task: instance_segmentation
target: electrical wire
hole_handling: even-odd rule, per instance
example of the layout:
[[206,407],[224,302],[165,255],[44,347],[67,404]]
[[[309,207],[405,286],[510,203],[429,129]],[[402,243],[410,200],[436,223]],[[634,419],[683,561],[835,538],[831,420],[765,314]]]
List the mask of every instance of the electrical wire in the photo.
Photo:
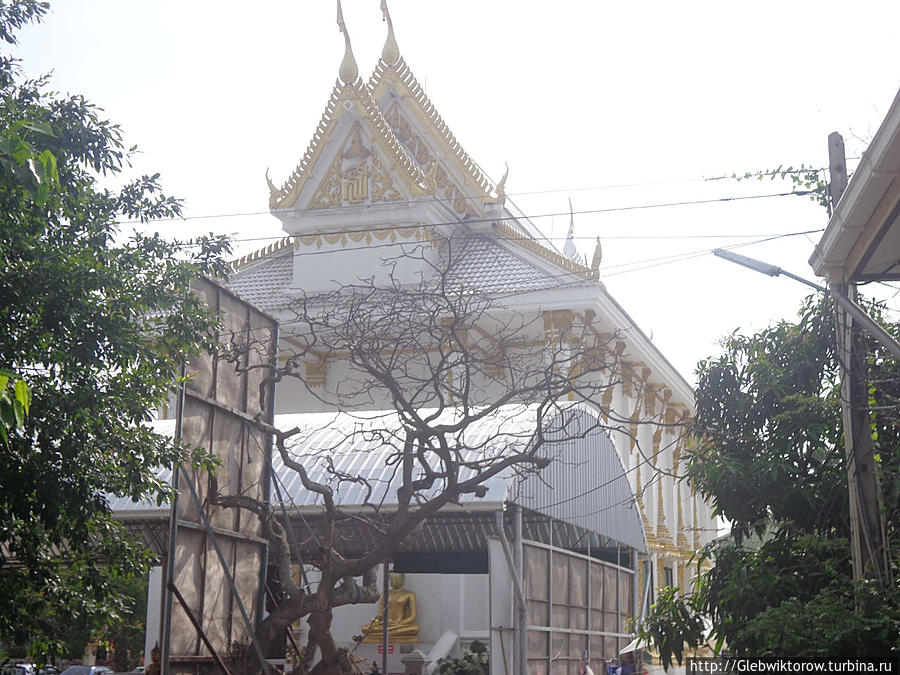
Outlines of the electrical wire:
[[[702,249],[679,255],[660,258],[650,258],[623,264],[618,267],[631,266],[630,268],[607,274],[605,272],[600,275],[600,280],[610,277],[644,270],[697,258],[706,255],[711,255],[714,249]],[[537,277],[533,281],[542,281],[565,280],[557,284],[529,289],[523,289],[493,293],[498,298],[506,298],[538,292],[561,289],[586,283],[585,279],[573,279],[573,273],[568,271],[557,273],[550,273]],[[803,231],[779,235],[717,248],[728,249],[740,248],[766,242],[805,234],[810,231]],[[299,326],[306,322],[300,320],[280,322],[281,327]],[[377,248],[393,246],[397,243],[387,243],[361,247],[357,248]],[[264,327],[249,328],[249,331],[268,329]],[[321,251],[312,251],[309,255],[328,253]],[[300,255],[295,252],[293,255]]]
[[[813,194],[812,189],[786,192],[770,193],[754,195],[738,195],[725,197],[612,207],[551,212],[538,214],[528,214],[483,218],[466,218],[435,223],[422,224],[421,227],[435,227],[466,223],[482,223],[525,219],[529,220],[543,218],[619,212],[693,205],[701,205],[792,196],[802,196]],[[268,215],[275,215],[270,211],[256,211],[254,212],[236,212],[217,214],[209,214],[153,219],[152,223],[171,222],[182,222],[190,220],[201,220]],[[343,206],[345,213],[370,210],[373,206],[369,204]],[[118,221],[122,225],[146,225],[149,223],[139,220]],[[300,210],[281,211],[278,215],[305,212]],[[315,234],[333,234],[341,232],[341,230],[328,232],[318,232]],[[393,225],[382,228],[366,228],[372,231],[395,227]],[[449,205],[449,201],[442,198],[433,200],[421,200],[445,202]]]

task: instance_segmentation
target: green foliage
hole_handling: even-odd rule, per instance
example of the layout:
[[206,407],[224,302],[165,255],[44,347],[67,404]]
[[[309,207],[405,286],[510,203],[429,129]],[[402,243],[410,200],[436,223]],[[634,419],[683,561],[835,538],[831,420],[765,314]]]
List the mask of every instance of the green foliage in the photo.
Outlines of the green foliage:
[[774,521],[803,532],[829,530],[846,536],[848,523],[841,439],[840,393],[834,348],[833,307],[831,301],[814,302],[810,298],[803,306],[797,323],[781,322],[750,337],[734,333],[723,341],[723,354],[699,364],[696,421],[704,441],[688,456],[688,472],[697,489],[709,497],[717,513],[732,522],[732,532],[739,542],[751,533],[762,534]]
[[142,663],[144,655],[146,625],[148,581],[146,576],[124,579],[118,590],[125,599],[121,620],[113,623],[107,622],[102,629],[102,638],[110,654],[107,660],[107,665],[117,672],[128,672]]
[[9,447],[8,430],[19,429],[23,428],[31,403],[31,391],[26,382],[11,371],[4,369],[0,369],[0,436],[8,449]]
[[[186,288],[199,273],[222,274],[227,241],[207,237],[195,242],[168,242],[155,235],[123,236],[117,223],[120,216],[143,221],[179,215],[181,203],[161,193],[157,175],[143,177],[114,192],[98,185],[98,175],[119,173],[129,158],[118,127],[102,119],[99,110],[79,96],[61,97],[46,90],[46,78],[23,80],[14,59],[0,56],[0,362],[16,379],[5,371],[0,407],[7,444],[0,448],[0,537],[5,546],[0,561],[0,641],[29,644],[36,655],[51,657],[66,650],[59,624],[95,626],[95,618],[113,622],[127,613],[123,585],[146,569],[147,553],[111,518],[105,494],[162,501],[170,488],[154,478],[153,468],[169,463],[182,451],[148,427],[149,413],[166,399],[183,355],[206,346],[215,318]],[[46,3],[18,0],[0,5],[0,39],[15,44],[15,29],[46,11]]]
[[681,664],[685,647],[695,648],[704,643],[705,636],[704,625],[696,608],[692,604],[692,597],[685,600],[679,598],[677,588],[668,587],[659,590],[657,600],[651,607],[645,620],[638,626],[637,634],[640,639],[655,646],[666,670],[675,662]]
[[486,645],[475,639],[470,645],[462,657],[458,659],[447,657],[438,660],[437,672],[441,675],[484,675],[488,672],[489,656]]
[[[686,598],[664,597],[652,610],[640,633],[677,660],[676,644],[694,645],[690,618],[709,617],[715,638],[734,655],[834,657],[883,655],[896,646],[900,632],[900,591],[871,581],[854,588],[849,549],[849,513],[842,430],[839,367],[834,347],[833,303],[826,299],[807,299],[796,322],[782,322],[748,337],[736,333],[723,340],[723,354],[700,363],[696,418],[700,440],[687,456],[688,479],[712,504],[717,514],[731,521],[731,536],[712,542],[697,560],[712,559],[716,564],[700,574],[695,594]],[[897,542],[900,430],[897,415],[900,398],[900,365],[874,340],[868,344],[871,418],[888,533]],[[893,553],[895,579],[898,554],[896,542]],[[856,612],[857,599],[865,611]],[[869,308],[877,318],[879,307]]]
[[780,165],[774,169],[755,172],[746,172],[742,175],[732,174],[732,179],[743,180],[756,179],[760,181],[767,179],[772,180],[789,180],[792,185],[792,193],[802,196],[806,196],[819,205],[830,210],[829,187],[824,178],[824,170],[802,165],[798,167]]

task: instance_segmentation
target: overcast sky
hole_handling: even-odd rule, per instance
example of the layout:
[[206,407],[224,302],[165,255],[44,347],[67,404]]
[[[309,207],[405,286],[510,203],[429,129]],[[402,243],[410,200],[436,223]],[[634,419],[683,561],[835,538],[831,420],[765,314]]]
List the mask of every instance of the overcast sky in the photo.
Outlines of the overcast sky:
[[[812,279],[807,260],[820,233],[779,236],[824,228],[825,210],[800,197],[729,198],[776,194],[791,189],[783,183],[705,179],[790,165],[827,166],[827,134],[843,133],[851,168],[882,120],[900,85],[896,40],[900,2],[614,2],[499,0],[388,0],[401,53],[464,148],[495,181],[509,163],[508,195],[548,236],[564,237],[569,221],[565,213],[572,198],[579,248],[590,257],[596,235],[604,242],[601,277],[609,290],[692,385],[696,361],[717,352],[716,340],[734,330],[753,331],[794,313],[806,289],[788,279],[770,279],[712,257],[712,248],[757,241],[738,250]],[[84,94],[124,128],[127,142],[141,147],[133,173],[161,172],[167,191],[185,200],[188,221],[152,225],[167,237],[212,231],[245,240],[279,235],[279,222],[267,213],[266,168],[279,185],[301,159],[330,94],[344,49],[332,0],[232,2],[191,0],[55,0],[45,23],[24,30],[15,53],[32,76],[52,70],[55,90]],[[380,54],[386,30],[376,0],[344,0],[344,14],[361,74],[367,78]],[[237,241],[237,252],[247,252],[270,241]],[[724,200],[711,203],[673,206],[677,201]]]

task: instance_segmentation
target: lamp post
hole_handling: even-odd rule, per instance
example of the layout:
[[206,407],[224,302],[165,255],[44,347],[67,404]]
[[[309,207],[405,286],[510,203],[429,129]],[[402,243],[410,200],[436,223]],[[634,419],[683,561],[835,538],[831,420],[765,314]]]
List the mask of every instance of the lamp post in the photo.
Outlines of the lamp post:
[[[837,287],[824,287],[770,264],[722,249],[717,249],[712,252],[718,257],[772,277],[783,275],[821,292],[830,294],[845,313],[838,312],[838,325],[837,334],[842,376],[841,395],[850,505],[851,547],[854,581],[873,576],[883,582],[890,573],[883,533],[884,527],[879,506],[877,477],[875,471],[865,375],[865,355],[858,340],[854,338],[850,316],[864,330],[879,341],[896,357],[900,360],[900,344],[862,309],[856,302]],[[885,558],[879,561],[879,554]]]
[[779,267],[723,249],[715,249],[713,255],[769,276],[775,277],[780,275],[788,277],[819,291],[831,295],[839,305],[859,323],[863,329],[880,342],[895,356],[900,360],[900,344],[882,327],[869,316],[864,309],[836,288],[822,286],[787,271]]

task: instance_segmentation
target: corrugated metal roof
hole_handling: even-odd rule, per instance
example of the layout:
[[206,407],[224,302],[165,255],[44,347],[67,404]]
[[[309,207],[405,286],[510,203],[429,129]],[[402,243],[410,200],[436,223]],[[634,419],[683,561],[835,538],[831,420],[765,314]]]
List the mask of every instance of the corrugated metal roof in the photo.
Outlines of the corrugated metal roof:
[[[462,507],[514,502],[538,514],[644,551],[646,546],[642,525],[624,470],[610,438],[591,411],[574,403],[543,426],[548,442],[539,453],[553,461],[538,474],[506,469],[484,482],[486,493],[481,498],[473,494],[462,495],[459,502]],[[309,413],[276,416],[275,425],[281,429],[302,429],[287,444],[292,457],[303,465],[311,480],[332,486],[336,504],[346,507],[368,504],[389,507],[396,503],[400,450],[403,444],[402,427],[395,411],[361,414],[339,413]],[[537,411],[534,407],[510,406],[448,438],[451,447],[460,448],[460,457],[471,461],[525,448],[532,440],[537,422]],[[421,543],[434,550],[472,550],[480,546],[484,535],[478,530],[462,526],[446,532],[432,526],[420,532]],[[321,506],[321,496],[304,488],[298,474],[285,466],[277,451],[272,460],[284,500],[293,508]],[[110,502],[113,509],[124,513],[154,507],[115,499]],[[156,423],[159,432],[171,434],[175,425],[170,419]],[[460,480],[473,476],[475,470],[464,468]],[[171,477],[168,468],[157,472],[161,480]],[[444,424],[451,420],[452,412],[439,418]],[[422,494],[426,497],[440,489],[440,485]],[[430,411],[419,411],[425,417]]]
[[[539,453],[553,461],[538,474],[507,469],[484,482],[487,492],[482,498],[469,493],[461,496],[460,505],[515,502],[528,509],[644,551],[646,544],[638,510],[618,455],[610,439],[596,417],[580,405],[563,410],[543,428],[549,440]],[[395,505],[399,453],[404,439],[395,412],[362,417],[343,413],[286,415],[278,417],[279,428],[301,427],[307,430],[292,439],[289,448],[296,459],[302,462],[312,480],[333,486],[336,503],[344,506],[365,504]],[[534,407],[510,406],[466,429],[465,433],[449,439],[452,447],[465,448],[462,454],[470,460],[501,455],[507,450],[521,450],[531,442],[537,425],[537,412]],[[321,504],[320,496],[303,488],[298,474],[283,467],[282,458],[276,455],[272,462],[286,492],[285,500],[298,507]],[[460,481],[473,476],[473,470],[463,469]],[[364,482],[348,481],[348,477],[360,478]]]

